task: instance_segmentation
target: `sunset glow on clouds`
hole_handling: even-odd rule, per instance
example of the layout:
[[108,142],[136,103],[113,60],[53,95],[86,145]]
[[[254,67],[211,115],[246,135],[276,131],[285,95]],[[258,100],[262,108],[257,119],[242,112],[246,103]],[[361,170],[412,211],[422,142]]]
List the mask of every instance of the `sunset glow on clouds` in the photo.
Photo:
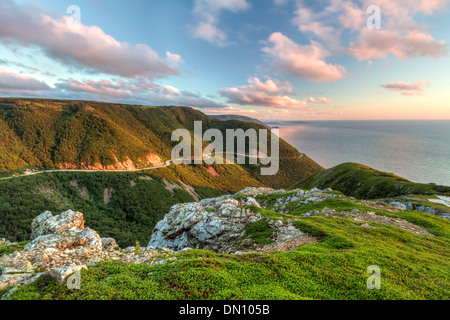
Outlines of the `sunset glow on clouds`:
[[384,84],[381,86],[388,90],[397,92],[401,92],[402,94],[407,96],[422,95],[424,91],[424,86],[430,87],[430,83],[424,84],[423,82],[413,83],[409,83],[402,81],[397,81],[399,82]]
[[[128,4],[115,0],[80,0],[81,24],[76,23],[65,13],[71,1],[56,1],[1,0],[0,5],[0,95],[10,96],[94,100],[149,105],[188,105],[212,114],[240,114],[266,119],[329,119],[450,118],[450,105],[448,71],[450,67],[448,44],[450,36],[449,0],[377,0],[326,0],[315,2],[294,0],[190,0],[175,2],[153,1]],[[367,8],[374,4],[381,8],[381,30],[367,29]]]

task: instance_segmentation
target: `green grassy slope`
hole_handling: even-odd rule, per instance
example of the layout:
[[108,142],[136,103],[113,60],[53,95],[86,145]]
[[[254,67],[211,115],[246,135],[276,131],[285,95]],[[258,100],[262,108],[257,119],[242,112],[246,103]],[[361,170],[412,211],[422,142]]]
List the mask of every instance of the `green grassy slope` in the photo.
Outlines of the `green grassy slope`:
[[[372,228],[363,228],[360,223],[341,217],[303,217],[301,210],[288,215],[260,209],[261,213],[273,219],[292,219],[297,228],[318,238],[320,242],[302,246],[293,251],[237,255],[220,255],[210,251],[194,250],[178,255],[176,261],[168,264],[151,266],[147,264],[125,265],[115,262],[106,262],[82,271],[82,281],[81,290],[70,291],[65,284],[59,284],[49,277],[41,277],[37,282],[18,289],[9,299],[60,299],[64,300],[103,299],[230,299],[234,300],[249,299],[361,299],[365,300],[394,299],[435,299],[448,300],[450,296],[449,272],[450,222],[438,217],[414,211],[395,213],[362,206],[346,200],[336,200],[330,207],[338,211],[356,209],[374,211],[379,215],[401,218],[428,229],[434,236],[418,235],[384,223],[371,223]],[[381,290],[368,290],[366,283],[369,276],[366,272],[367,268],[374,265],[381,268]],[[261,236],[260,228],[253,228],[256,236]],[[0,293],[8,292],[9,288]]]
[[427,184],[414,183],[402,178],[389,173],[381,172],[363,165],[354,163],[344,163],[333,168],[317,172],[296,184],[294,188],[310,189],[314,187],[323,188],[331,188],[334,190],[338,190],[348,195],[363,199],[371,199],[387,197],[394,197],[402,195],[417,194],[424,194],[422,195],[441,193],[450,193],[450,187]]

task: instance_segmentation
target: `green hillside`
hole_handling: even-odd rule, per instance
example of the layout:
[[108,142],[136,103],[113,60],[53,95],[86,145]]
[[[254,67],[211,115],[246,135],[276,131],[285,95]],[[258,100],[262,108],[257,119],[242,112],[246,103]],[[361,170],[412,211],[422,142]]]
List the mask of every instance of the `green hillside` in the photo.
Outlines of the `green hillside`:
[[[300,246],[292,251],[279,251],[233,255],[226,255],[204,250],[193,250],[175,255],[163,255],[157,259],[164,259],[165,263],[152,265],[148,263],[132,264],[110,261],[101,263],[82,271],[82,290],[69,290],[66,284],[59,284],[49,276],[42,276],[35,283],[20,287],[7,299],[14,300],[26,299],[39,300],[88,300],[97,299],[126,300],[130,299],[143,300],[325,300],[448,300],[450,296],[449,277],[450,263],[449,258],[450,222],[442,218],[416,211],[393,212],[387,206],[379,209],[362,205],[346,197],[340,197],[336,199],[307,205],[298,200],[289,204],[292,210],[287,214],[265,209],[252,208],[267,217],[264,228],[254,225],[246,230],[253,236],[270,241],[268,237],[275,230],[268,227],[267,220],[292,221],[295,227],[317,238],[318,242]],[[369,222],[370,226],[350,218],[354,209],[362,216],[366,212],[373,212],[381,219],[399,219],[426,229],[427,234],[418,234],[384,222]],[[369,290],[366,285],[369,275],[367,271],[369,266],[378,266],[381,271],[381,289]],[[335,210],[333,216],[305,216],[305,211],[322,210],[325,206]],[[260,203],[270,202],[275,199],[288,199],[293,193],[257,196]],[[2,250],[20,250],[20,246],[13,248],[6,247]],[[0,295],[10,291],[10,287],[0,291]]]
[[296,184],[293,188],[298,188],[309,189],[314,187],[321,188],[331,188],[342,192],[347,195],[362,199],[371,199],[389,197],[393,197],[412,194],[421,194],[425,195],[450,193],[450,187],[428,184],[414,183],[393,174],[382,172],[360,164],[352,163],[344,163],[333,168],[317,172]]
[[[261,129],[261,125],[234,120],[226,121],[211,118],[191,108],[181,107],[148,107],[91,102],[29,99],[0,99],[0,238],[7,238],[12,241],[28,240],[30,221],[45,210],[59,212],[71,209],[87,213],[90,227],[100,231],[103,236],[114,237],[122,247],[131,245],[138,241],[145,242],[157,221],[159,221],[172,205],[238,191],[248,187],[286,187],[322,168],[284,141],[280,141],[281,164],[279,173],[272,177],[260,176],[260,166],[250,165],[175,165],[142,172],[66,172],[46,173],[28,176],[19,176],[27,169],[86,169],[89,165],[97,169],[128,161],[139,168],[156,165],[145,162],[151,154],[151,160],[159,157],[160,164],[171,158],[171,150],[177,143],[171,141],[172,131],[183,127],[193,132],[195,120],[203,121],[203,131],[214,127],[225,133],[225,129]],[[20,175],[11,179],[4,179],[15,175]]]
[[[178,142],[171,142],[171,136],[174,130],[184,128],[193,131],[195,121],[202,121],[204,131],[214,127],[225,133],[226,129],[263,129],[264,127],[258,124],[234,120],[226,121],[211,118],[200,112],[188,107],[149,107],[113,104],[94,102],[46,100],[32,99],[0,99],[0,172],[3,177],[9,175],[9,171],[27,168],[43,168],[47,169],[64,168],[102,169],[107,166],[120,169],[127,165],[137,168],[143,168],[163,163],[171,158],[171,151]],[[300,157],[300,152],[281,139],[280,144],[280,155],[282,163],[279,175],[271,179],[262,178],[255,166],[243,166],[254,178],[271,187],[286,187],[323,168],[309,158],[305,158],[301,161],[291,160]],[[250,180],[248,186],[252,185]]]

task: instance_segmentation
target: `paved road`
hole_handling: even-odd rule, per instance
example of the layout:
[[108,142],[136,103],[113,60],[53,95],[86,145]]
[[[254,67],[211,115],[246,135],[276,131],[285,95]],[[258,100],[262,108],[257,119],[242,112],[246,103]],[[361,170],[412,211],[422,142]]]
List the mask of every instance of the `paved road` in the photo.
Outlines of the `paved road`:
[[[100,170],[78,169],[65,169],[47,170],[34,172],[26,174],[18,175],[9,177],[1,178],[0,177],[0,181],[5,180],[10,180],[16,178],[35,175],[43,174],[47,173],[64,172],[91,172],[89,173],[96,172],[137,172],[141,171],[152,170],[160,168],[168,167],[172,164],[173,160],[167,160],[163,165],[145,168],[136,169],[128,170]],[[259,156],[255,156],[243,155],[250,158],[259,158]],[[299,158],[303,158],[304,154],[301,154]],[[235,155],[239,155],[241,154],[237,154]],[[203,156],[206,157],[208,156]]]
[[47,170],[34,172],[27,174],[25,174],[14,176],[4,178],[0,178],[0,182],[2,180],[9,180],[15,178],[35,175],[47,173],[64,172],[118,172],[135,172],[148,170],[152,170],[156,169],[170,166],[172,162],[172,160],[168,160],[163,165],[145,168],[136,169],[128,170],[100,170],[78,169],[65,169]]

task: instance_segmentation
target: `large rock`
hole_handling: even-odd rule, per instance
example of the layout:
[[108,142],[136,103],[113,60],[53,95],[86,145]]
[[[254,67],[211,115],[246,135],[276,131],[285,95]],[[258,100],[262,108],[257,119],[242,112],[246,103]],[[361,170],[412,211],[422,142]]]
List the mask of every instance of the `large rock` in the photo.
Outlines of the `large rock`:
[[35,239],[40,236],[51,234],[60,234],[67,230],[74,228],[80,229],[84,229],[84,223],[83,214],[79,212],[69,210],[56,216],[53,216],[51,212],[47,211],[43,213],[33,220],[31,226],[32,231],[31,236],[31,240]]
[[33,240],[25,246],[25,250],[39,250],[47,248],[54,248],[60,250],[68,250],[80,247],[86,247],[93,250],[102,250],[102,242],[100,237],[95,231],[88,229],[84,229],[84,221],[82,213],[69,210],[54,217],[48,210],[34,219],[31,226],[32,230],[31,240]]
[[83,265],[82,266],[70,265],[72,266],[51,269],[49,273],[48,274],[54,278],[58,283],[63,283],[66,279],[68,277],[78,271],[80,271],[83,269],[87,269],[87,267]]
[[25,246],[25,250],[38,250],[48,248],[54,248],[60,250],[68,250],[80,247],[86,247],[93,250],[102,250],[102,242],[100,237],[95,231],[88,229],[79,229],[73,228],[63,232],[59,234],[52,234],[40,236],[29,243]]
[[[209,249],[224,252],[232,251],[233,243],[239,242],[243,235],[243,231],[246,225],[262,219],[262,216],[249,210],[244,208],[243,203],[228,196],[223,197],[203,200],[198,203],[179,204],[172,207],[169,213],[156,226],[148,246],[156,248],[169,248],[175,250],[180,250],[187,248]],[[259,206],[256,200],[252,198],[251,202],[254,205]]]
[[101,239],[102,245],[102,247],[104,251],[114,251],[114,250],[119,248],[119,246],[117,244],[115,239],[111,238],[103,238]]

